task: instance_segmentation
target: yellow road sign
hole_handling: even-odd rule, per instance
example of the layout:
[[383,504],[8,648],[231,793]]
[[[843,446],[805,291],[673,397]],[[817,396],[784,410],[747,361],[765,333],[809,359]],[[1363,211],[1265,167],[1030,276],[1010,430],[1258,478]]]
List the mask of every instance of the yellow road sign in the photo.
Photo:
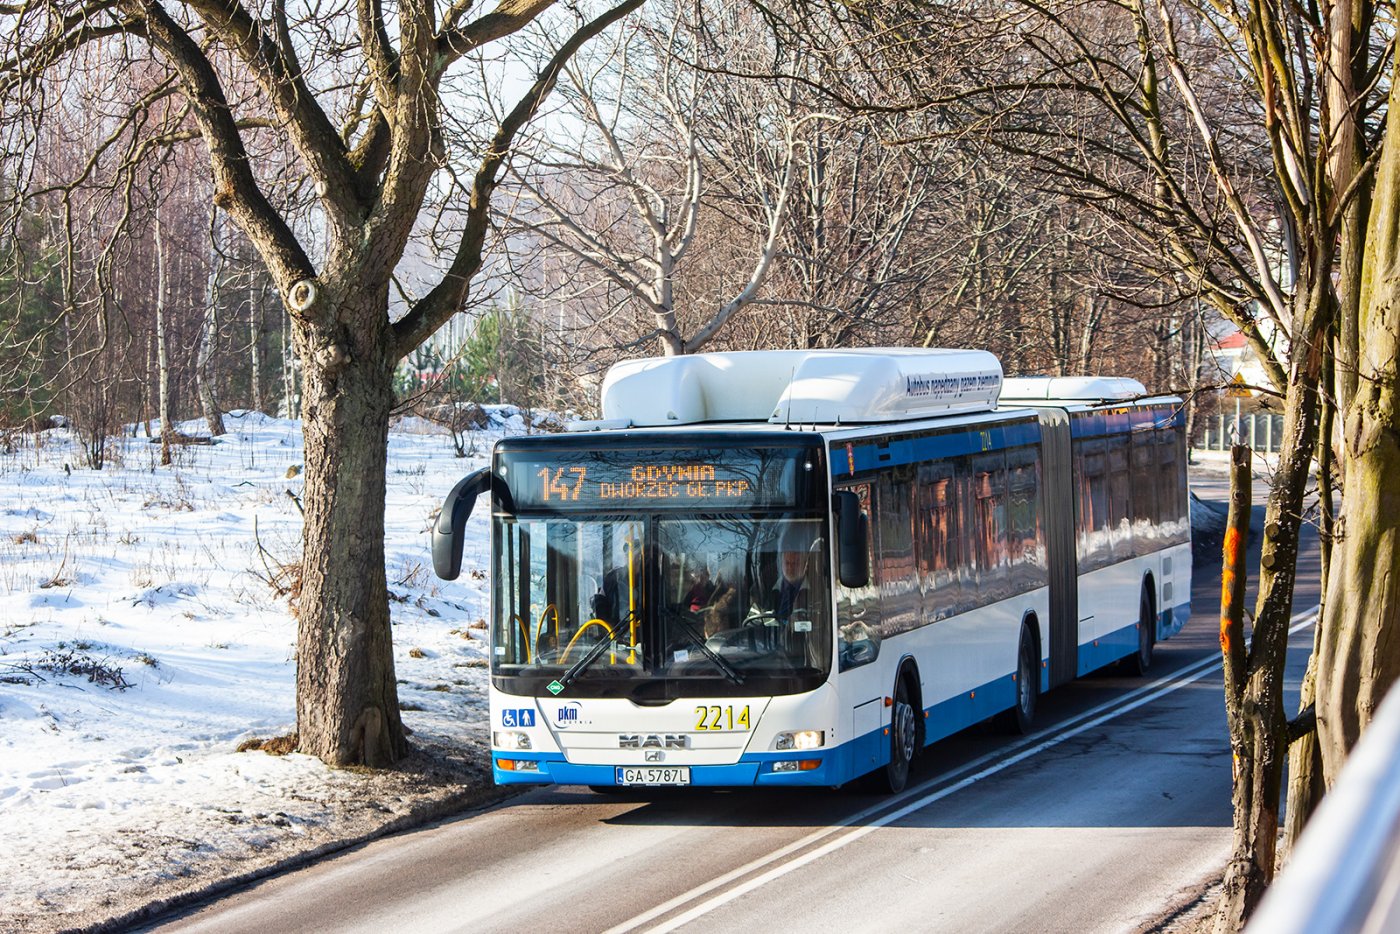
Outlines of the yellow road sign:
[[1253,393],[1248,387],[1245,382],[1242,374],[1237,373],[1233,379],[1224,390],[1224,395],[1228,398],[1252,398]]

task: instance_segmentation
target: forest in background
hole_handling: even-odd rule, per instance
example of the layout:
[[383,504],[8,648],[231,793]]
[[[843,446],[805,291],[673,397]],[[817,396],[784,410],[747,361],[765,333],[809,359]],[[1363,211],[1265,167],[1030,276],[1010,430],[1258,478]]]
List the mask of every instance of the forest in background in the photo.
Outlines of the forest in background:
[[[401,362],[395,385],[402,405],[451,421],[455,403],[501,402],[592,415],[602,372],[619,358],[671,352],[893,345],[983,348],[999,356],[1008,374],[1105,373],[1137,377],[1152,390],[1193,392],[1204,352],[1222,327],[1216,314],[1126,226],[1067,195],[1037,160],[1017,156],[975,132],[950,132],[925,110],[861,114],[800,79],[772,80],[775,64],[817,83],[828,64],[771,28],[746,3],[708,4],[702,17],[682,4],[654,6],[580,52],[514,148],[494,202],[484,288],[433,338]],[[244,408],[298,416],[301,378],[290,323],[280,295],[244,234],[215,204],[208,169],[166,78],[152,68],[114,84],[101,47],[90,47],[65,69],[42,76],[35,89],[66,101],[11,145],[0,185],[6,212],[0,231],[1,427],[32,426],[59,415],[85,435],[91,467],[101,467],[107,438],[122,428],[204,416],[217,434],[217,412]],[[293,155],[269,133],[256,158],[270,197],[312,246],[325,237],[320,202]],[[414,296],[415,284],[447,266],[442,206],[420,218],[395,280],[400,308]],[[503,58],[482,64],[508,76],[523,64]]]

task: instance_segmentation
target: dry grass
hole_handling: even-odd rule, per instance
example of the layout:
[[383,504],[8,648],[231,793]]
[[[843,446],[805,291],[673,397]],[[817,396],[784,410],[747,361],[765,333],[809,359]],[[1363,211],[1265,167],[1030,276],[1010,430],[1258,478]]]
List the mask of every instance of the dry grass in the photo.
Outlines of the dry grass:
[[238,752],[256,751],[260,750],[270,755],[283,756],[295,751],[298,741],[298,734],[293,733],[282,736],[269,738],[253,738],[240,743],[237,748]]

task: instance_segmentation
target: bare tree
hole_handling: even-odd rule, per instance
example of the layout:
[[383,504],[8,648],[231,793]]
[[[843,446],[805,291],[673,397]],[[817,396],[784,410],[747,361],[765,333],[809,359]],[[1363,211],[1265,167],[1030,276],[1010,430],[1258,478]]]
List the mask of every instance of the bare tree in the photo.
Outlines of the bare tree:
[[[501,204],[502,221],[540,243],[545,250],[570,256],[584,278],[573,278],[575,292],[607,296],[593,303],[606,319],[634,305],[651,323],[638,334],[624,334],[621,343],[641,345],[654,340],[665,355],[694,352],[711,340],[738,311],[755,300],[773,268],[790,205],[806,129],[825,115],[794,112],[790,84],[750,89],[742,127],[728,123],[722,128],[742,135],[716,138],[717,127],[710,119],[719,97],[711,79],[683,65],[682,56],[694,54],[694,38],[681,13],[674,8],[655,19],[634,19],[610,46],[570,65],[558,93],[562,105],[511,161],[510,175],[514,198]],[[748,254],[738,257],[743,276],[715,301],[678,308],[678,284],[708,212],[714,212],[711,148],[735,145],[754,155],[747,213],[726,218],[728,234]]]
[[[140,64],[154,72],[153,90],[115,117],[110,145],[94,151],[93,162],[132,176],[148,152],[197,139],[207,156],[215,204],[242,230],[259,254],[291,318],[291,337],[300,361],[306,449],[303,584],[298,608],[297,705],[299,748],[334,764],[386,765],[407,750],[395,690],[383,548],[386,445],[395,365],[461,307],[482,264],[491,198],[513,140],[550,91],[562,66],[584,43],[642,4],[640,0],[621,0],[588,19],[551,11],[553,0],[502,0],[492,9],[410,0],[389,12],[376,2],[292,8],[281,2],[182,0],[58,0],[0,5],[0,106],[6,133],[31,145],[59,101],[38,93],[48,77],[100,52],[115,69]],[[486,53],[547,12],[565,36],[535,67],[537,77],[498,120],[483,124],[470,145],[452,149],[443,131],[444,115],[460,101],[482,100],[494,85]],[[400,313],[390,315],[390,283],[431,187],[460,163],[471,167],[462,186],[446,185],[460,202],[457,242],[436,283]],[[253,152],[260,147],[286,147],[314,192],[315,211],[309,226],[279,206]],[[25,157],[10,167],[19,191],[28,191]]]

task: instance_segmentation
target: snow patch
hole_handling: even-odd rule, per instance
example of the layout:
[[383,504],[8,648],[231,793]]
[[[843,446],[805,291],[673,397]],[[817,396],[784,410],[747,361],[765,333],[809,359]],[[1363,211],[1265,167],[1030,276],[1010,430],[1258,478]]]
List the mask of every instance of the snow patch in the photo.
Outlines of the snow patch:
[[[56,428],[0,457],[0,502],[16,504],[0,512],[0,807],[6,816],[6,846],[0,850],[0,916],[37,929],[87,924],[123,897],[142,897],[223,866],[344,835],[344,821],[400,813],[412,795],[365,801],[365,783],[390,781],[331,770],[312,757],[235,751],[242,741],[288,734],[294,729],[295,624],[285,599],[268,586],[269,570],[297,559],[303,520],[287,490],[299,493],[301,480],[286,475],[304,460],[300,422],[239,410],[224,416],[227,433],[217,444],[180,447],[174,466],[160,467],[154,446],[132,426],[112,442],[114,461],[101,471],[81,469],[82,450],[70,429]],[[476,433],[480,457],[458,458],[446,431],[418,419],[390,432],[385,566],[396,598],[391,605],[400,698],[415,741],[454,750],[477,750],[486,732],[486,643],[460,634],[488,611],[485,574],[447,583],[433,578],[426,530],[443,497],[464,474],[483,465],[496,438],[528,430],[523,413],[511,406],[487,406],[488,427]],[[479,510],[468,526],[463,568],[487,568],[487,517]],[[188,435],[208,434],[202,419],[178,425]]]

